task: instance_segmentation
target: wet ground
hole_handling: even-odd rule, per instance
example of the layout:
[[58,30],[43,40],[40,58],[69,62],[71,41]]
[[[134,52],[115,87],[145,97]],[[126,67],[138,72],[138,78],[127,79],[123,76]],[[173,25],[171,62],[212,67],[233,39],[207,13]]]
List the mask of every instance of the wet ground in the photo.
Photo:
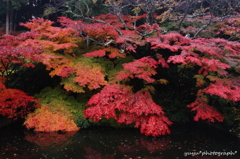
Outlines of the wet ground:
[[0,130],[0,159],[226,159],[240,159],[240,139],[237,138],[227,133],[205,126],[172,127],[172,133],[173,134],[159,137],[147,137],[139,133],[139,129],[126,129],[102,128],[83,129],[77,132],[61,133],[35,133],[25,129],[19,125],[11,125],[13,126],[2,128]]

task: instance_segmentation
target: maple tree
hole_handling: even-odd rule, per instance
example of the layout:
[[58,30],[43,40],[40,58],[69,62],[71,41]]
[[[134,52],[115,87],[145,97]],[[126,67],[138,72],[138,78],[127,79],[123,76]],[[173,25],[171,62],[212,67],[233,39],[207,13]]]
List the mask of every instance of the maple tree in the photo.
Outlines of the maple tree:
[[[38,60],[46,65],[48,70],[51,70],[50,76],[58,76],[62,79],[61,83],[66,91],[71,91],[76,93],[85,92],[85,88],[92,90],[103,87],[100,92],[92,96],[86,104],[88,107],[83,112],[87,118],[92,119],[97,122],[104,118],[108,119],[113,118],[118,123],[133,124],[140,129],[141,133],[148,135],[156,136],[170,133],[168,126],[173,123],[165,116],[161,106],[155,103],[151,96],[155,92],[155,88],[165,84],[170,86],[171,80],[166,76],[161,77],[162,69],[176,68],[182,77],[184,75],[196,80],[195,88],[197,99],[193,102],[186,103],[187,107],[193,108],[190,110],[197,112],[194,120],[223,121],[223,116],[208,102],[209,95],[215,95],[228,100],[239,101],[238,86],[233,87],[232,79],[227,70],[232,67],[237,74],[238,68],[237,66],[238,62],[237,56],[239,51],[238,42],[232,42],[222,39],[207,39],[203,38],[191,39],[183,36],[177,33],[171,33],[163,34],[158,24],[149,25],[147,24],[140,25],[134,28],[133,20],[128,16],[122,16],[126,24],[113,21],[118,17],[114,15],[108,14],[95,17],[100,22],[88,24],[80,20],[76,21],[71,20],[65,17],[60,17],[59,22],[66,28],[62,28],[60,33],[59,28],[53,27],[51,21],[40,19],[36,19],[26,24],[21,24],[33,30],[38,32],[37,38],[26,40],[22,45],[29,46],[40,46],[43,51],[44,58]],[[79,53],[73,48],[78,46],[77,43],[86,43],[88,47],[96,45],[100,46],[90,51]],[[145,53],[139,54],[139,47],[143,47],[150,44],[151,53]],[[216,87],[224,90],[226,95],[215,90]],[[133,84],[138,78],[140,86]],[[119,58],[127,59],[125,62],[119,62]],[[126,57],[137,57],[132,61]],[[102,58],[110,63],[104,62],[100,59]],[[190,74],[185,74],[185,72],[193,72]],[[129,30],[125,30],[125,25]],[[233,61],[237,64],[232,65]],[[184,84],[178,81],[180,85]]]
[[[41,107],[27,116],[25,124],[28,128],[35,128],[35,131],[59,131],[79,130],[75,123],[79,118],[99,123],[102,119],[113,120],[118,124],[132,125],[136,128],[140,128],[140,132],[146,135],[158,136],[170,133],[169,126],[183,118],[187,118],[184,113],[188,112],[194,121],[204,120],[208,122],[223,121],[225,114],[221,109],[224,104],[219,107],[214,103],[239,102],[239,42],[216,38],[197,38],[209,25],[200,28],[192,27],[192,33],[186,28],[182,29],[186,22],[199,20],[201,25],[207,22],[217,21],[223,17],[213,13],[209,15],[206,7],[202,10],[198,8],[198,12],[207,13],[199,19],[189,16],[190,11],[180,15],[173,11],[172,6],[186,4],[174,1],[151,4],[144,6],[144,1],[139,1],[135,7],[132,14],[122,14],[124,9],[130,4],[125,1],[105,1],[109,8],[118,9],[113,12],[92,17],[81,14],[81,20],[72,20],[66,17],[59,17],[59,23],[61,27],[54,26],[52,21],[41,18],[33,19],[26,23],[21,25],[27,27],[31,31],[15,36],[4,36],[0,44],[3,49],[7,45],[9,50],[0,55],[2,60],[1,66],[2,76],[1,80],[5,81],[16,64],[22,66],[34,66],[32,62],[43,63],[50,76],[59,78],[55,85],[63,93],[59,94],[52,90],[48,89],[53,95],[43,91],[45,95],[35,95],[41,99]],[[175,32],[166,32],[158,23],[164,23],[174,17],[182,17],[182,23],[178,27],[185,33],[190,33],[195,37],[192,39]],[[154,15],[156,11],[161,9],[167,9],[162,15]],[[16,52],[16,56],[9,56],[10,51]],[[50,124],[48,118],[54,118],[53,123]],[[195,4],[203,4],[203,1],[199,1]],[[223,28],[219,27],[220,31],[224,32]],[[230,34],[229,31],[223,34]],[[131,2],[131,6],[136,3]],[[142,10],[147,14],[142,14]]]

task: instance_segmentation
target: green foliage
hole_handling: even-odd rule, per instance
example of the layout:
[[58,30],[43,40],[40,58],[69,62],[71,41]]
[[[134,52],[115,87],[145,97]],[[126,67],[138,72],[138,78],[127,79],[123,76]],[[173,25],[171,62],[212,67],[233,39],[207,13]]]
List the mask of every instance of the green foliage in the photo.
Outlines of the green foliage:
[[56,12],[56,8],[55,7],[51,7],[46,9],[45,9],[43,14],[45,18],[46,17],[47,17],[51,14],[55,13]]
[[78,57],[81,57],[82,55],[83,54],[97,50],[101,49],[101,47],[97,45],[94,45],[88,46],[86,42],[80,41],[82,42],[78,42],[77,44],[78,46],[77,48],[73,48],[73,50],[74,54]]
[[169,32],[170,31],[177,31],[178,29],[178,27],[176,23],[174,22],[166,22],[162,24],[161,23],[161,28],[164,30]]
[[72,96],[71,96],[69,92],[67,92],[64,90],[59,86],[58,86],[54,88],[48,87],[44,88],[40,93],[35,95],[36,98],[40,99],[41,105],[44,105],[50,108],[50,110],[55,110],[61,108],[63,108],[73,115],[73,118],[76,124],[80,127],[88,127],[89,124],[86,123],[88,123],[87,119],[84,119],[84,114],[81,112],[85,109],[86,99],[82,101],[83,100],[77,100]]

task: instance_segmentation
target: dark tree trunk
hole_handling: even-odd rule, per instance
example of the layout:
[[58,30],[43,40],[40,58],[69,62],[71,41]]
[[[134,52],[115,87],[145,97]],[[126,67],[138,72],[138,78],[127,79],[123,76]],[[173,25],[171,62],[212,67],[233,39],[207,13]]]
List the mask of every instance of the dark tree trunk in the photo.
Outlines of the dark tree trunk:
[[7,1],[7,5],[6,16],[6,33],[8,36],[9,32],[9,28],[10,24],[9,23],[9,1]]

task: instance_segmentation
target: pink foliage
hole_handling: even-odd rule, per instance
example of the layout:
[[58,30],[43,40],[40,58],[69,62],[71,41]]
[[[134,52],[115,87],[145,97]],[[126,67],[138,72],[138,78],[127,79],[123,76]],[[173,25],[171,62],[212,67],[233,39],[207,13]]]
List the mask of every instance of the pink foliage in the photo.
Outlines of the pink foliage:
[[[134,95],[131,91],[131,88],[125,86],[117,85],[108,85],[103,88],[100,93],[96,94],[88,101],[87,106],[92,106],[87,108],[84,112],[87,118],[94,119],[94,121],[100,121],[104,117],[107,119],[112,118],[116,119],[118,123],[123,123],[128,124],[135,123],[135,127],[140,128],[141,132],[147,135],[157,136],[171,133],[167,125],[171,125],[173,123],[166,117],[165,117],[161,107],[154,102],[150,97],[149,92],[136,92]],[[117,111],[122,112],[118,115],[116,115]]]
[[222,98],[229,100],[236,101],[240,101],[240,82],[238,78],[231,78],[227,79],[218,79],[215,83],[211,83],[208,87],[203,90],[203,92],[207,93],[211,95],[216,95]]
[[83,54],[83,56],[90,57],[102,57],[106,55],[106,54],[105,50],[95,50],[97,51],[90,52]]
[[158,66],[158,62],[152,58],[148,57],[143,57],[143,58],[136,60],[135,60],[132,62],[123,64],[124,71],[120,71],[116,77],[116,78],[120,80],[125,79],[127,78],[127,74],[131,79],[134,76],[140,79],[142,79],[148,82],[149,83],[151,83],[155,81],[154,79],[149,76],[151,76],[157,74],[157,73],[154,68],[157,68]]
[[224,120],[223,116],[212,107],[208,105],[207,97],[204,95],[202,90],[199,90],[197,94],[197,96],[196,100],[192,103],[186,106],[192,108],[191,111],[197,111],[197,113],[195,117],[194,118],[195,121],[198,121],[199,119],[206,120],[209,122],[214,122],[216,120],[220,122],[222,122]]

